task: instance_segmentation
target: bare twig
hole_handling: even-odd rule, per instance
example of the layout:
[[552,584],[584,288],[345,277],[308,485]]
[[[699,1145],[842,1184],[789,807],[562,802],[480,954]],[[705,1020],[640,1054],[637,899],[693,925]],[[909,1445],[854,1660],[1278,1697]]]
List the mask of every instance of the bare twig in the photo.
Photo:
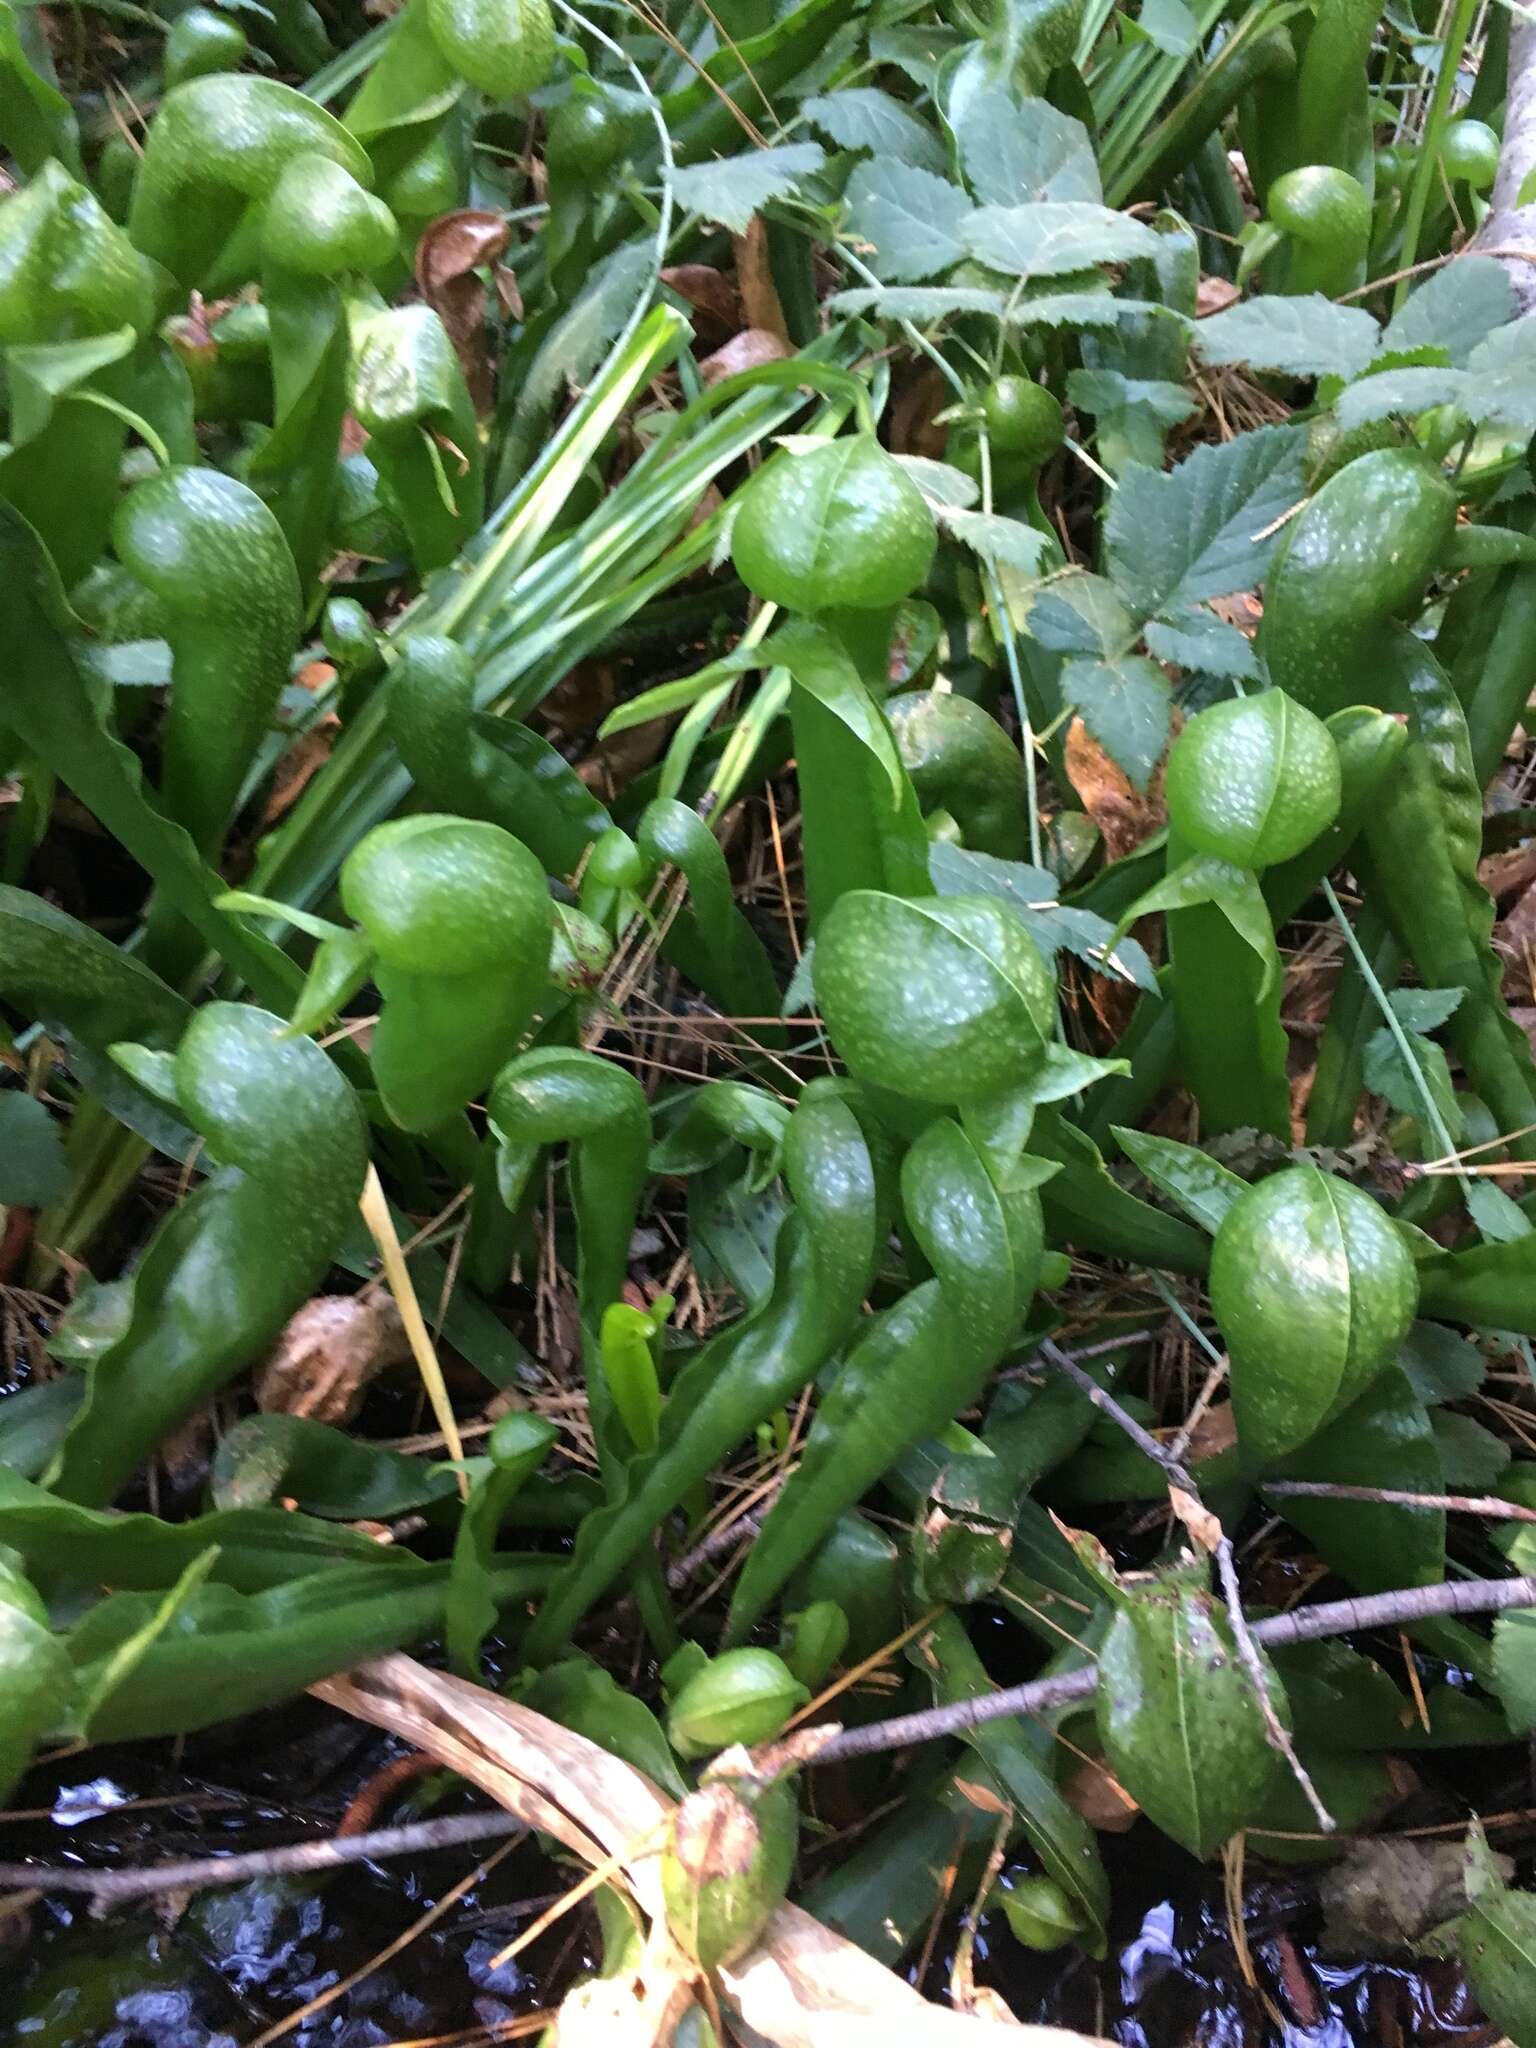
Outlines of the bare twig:
[[[1180,1518],[1190,1530],[1192,1540],[1214,1557],[1239,1662],[1252,1690],[1269,1744],[1286,1762],[1325,1834],[1336,1828],[1272,1703],[1259,1652],[1243,1609],[1237,1571],[1230,1540],[1204,1507],[1198,1484],[1182,1461],[1146,1430],[1064,1352],[1048,1339],[1042,1342],[1040,1352],[1056,1370],[1067,1376],[1164,1474],[1170,1485],[1206,1516],[1214,1533],[1208,1540],[1199,1533],[1193,1516],[1180,1511]],[[1175,1497],[1176,1513],[1184,1505]]]
[[745,1514],[723,1524],[707,1535],[666,1569],[666,1581],[670,1590],[679,1591],[708,1564],[718,1557],[732,1551],[741,1543],[758,1532],[773,1500],[781,1489],[776,1485],[769,1498]]
[[436,1818],[363,1834],[300,1843],[264,1851],[180,1861],[127,1869],[98,1870],[17,1863],[0,1863],[0,1888],[24,1888],[44,1892],[83,1892],[107,1904],[160,1893],[232,1885],[256,1878],[308,1872],[363,1861],[375,1861],[516,1834],[525,1827],[515,1814],[499,1810]]
[[1499,169],[1492,191],[1489,211],[1468,252],[1486,255],[1504,264],[1521,313],[1532,311],[1536,299],[1536,206],[1520,204],[1520,194],[1536,164],[1536,25],[1527,13],[1510,22],[1508,58],[1508,81]]
[[[1462,1580],[1325,1603],[1258,1622],[1251,1628],[1255,1640],[1267,1646],[1288,1645],[1383,1626],[1536,1607],[1536,1575],[1496,1580]],[[840,1733],[807,1761],[822,1764],[958,1734],[998,1719],[1039,1713],[1092,1695],[1099,1677],[1095,1665],[1034,1681],[968,1700],[892,1718]]]
[[1334,1499],[1428,1511],[1462,1512],[1489,1519],[1536,1524],[1536,1510],[1496,1497],[1421,1493],[1329,1482],[1275,1480],[1262,1482],[1265,1495],[1275,1498],[1311,1498]]

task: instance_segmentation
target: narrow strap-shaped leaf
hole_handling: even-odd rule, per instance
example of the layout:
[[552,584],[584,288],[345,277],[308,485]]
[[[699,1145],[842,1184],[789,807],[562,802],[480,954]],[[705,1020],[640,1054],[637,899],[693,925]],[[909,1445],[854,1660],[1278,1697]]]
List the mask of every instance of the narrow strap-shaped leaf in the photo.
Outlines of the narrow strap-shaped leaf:
[[1044,1242],[1040,1198],[1033,1188],[1000,1192],[970,1137],[950,1118],[934,1120],[908,1153],[902,1169],[902,1197],[909,1227],[934,1273],[864,1326],[820,1405],[798,1467],[774,1505],[738,1581],[727,1625],[727,1640],[739,1641],[774,1595],[835,1522],[909,1445],[934,1432],[973,1402],[1033,1296]]
[[675,1379],[663,1410],[656,1453],[630,1461],[622,1498],[584,1523],[570,1564],[536,1618],[523,1647],[526,1660],[541,1664],[554,1658],[582,1616],[623,1571],[690,1488],[818,1373],[853,1326],[885,1237],[877,1168],[864,1130],[836,1083],[815,1081],[804,1091],[785,1137],[786,1177],[795,1204],[778,1237],[773,1288],[755,1310],[708,1343]]

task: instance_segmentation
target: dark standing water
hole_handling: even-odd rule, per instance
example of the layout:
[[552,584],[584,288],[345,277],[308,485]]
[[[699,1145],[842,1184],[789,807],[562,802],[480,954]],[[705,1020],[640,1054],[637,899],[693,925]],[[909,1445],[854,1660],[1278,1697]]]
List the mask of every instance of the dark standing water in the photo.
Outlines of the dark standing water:
[[[475,1867],[482,1851],[462,1847],[408,1861],[195,1894],[167,1905],[121,1908],[99,1921],[79,1897],[47,1899],[0,1927],[0,2040],[9,2048],[239,2048],[365,1964]],[[1018,1949],[999,1917],[982,1925],[975,1975],[1003,1993],[1020,2019],[1069,2025],[1138,2048],[1466,2048],[1492,2039],[1452,1966],[1396,1961],[1345,1963],[1319,1961],[1293,1881],[1251,1887],[1249,1941],[1263,1997],[1244,1982],[1228,1934],[1219,1879],[1142,1829],[1105,1842],[1117,1903],[1110,1958],[1097,1965],[1073,1950],[1042,1957]],[[102,1752],[33,1773],[15,1802],[50,1810],[0,1825],[0,1855],[107,1865],[257,1848],[332,1833],[350,1797],[396,1752],[376,1736],[306,1704],[202,1739],[179,1761],[170,1744]],[[439,2040],[486,2042],[549,2002],[596,1956],[595,1922],[578,1911],[500,1971],[491,1959],[569,1878],[530,1844],[521,1844],[434,1925],[341,1997],[282,2037],[295,2048],[397,2048]],[[931,1995],[944,1997],[948,1966],[935,1961],[926,1982]]]

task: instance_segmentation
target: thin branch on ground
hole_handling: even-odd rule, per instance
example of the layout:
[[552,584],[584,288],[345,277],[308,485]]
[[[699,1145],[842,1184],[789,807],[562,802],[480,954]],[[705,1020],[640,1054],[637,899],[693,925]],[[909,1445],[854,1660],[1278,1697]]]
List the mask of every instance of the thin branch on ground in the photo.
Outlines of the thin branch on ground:
[[221,1857],[215,1856],[126,1869],[98,1870],[19,1863],[0,1863],[0,1887],[49,1892],[82,1892],[106,1904],[162,1893],[231,1885],[258,1878],[305,1873],[363,1861],[376,1861],[517,1834],[526,1830],[516,1815],[499,1810],[441,1817],[370,1832]]
[[1319,1498],[1407,1508],[1412,1510],[1458,1512],[1491,1519],[1536,1525],[1536,1510],[1497,1497],[1423,1493],[1331,1482],[1277,1480],[1263,1482],[1263,1492],[1271,1498]]
[[[1269,1648],[1387,1626],[1409,1625],[1430,1620],[1536,1608],[1536,1575],[1494,1580],[1463,1580],[1329,1602],[1257,1622],[1251,1629],[1255,1641]],[[934,1707],[838,1733],[806,1761],[818,1765],[956,1735],[998,1719],[1036,1714],[1091,1696],[1098,1684],[1097,1666],[1091,1665],[1071,1672],[1033,1681],[946,1706]]]
[[1146,1430],[1060,1348],[1046,1338],[1039,1350],[1052,1367],[1066,1376],[1165,1474],[1172,1495],[1175,1489],[1195,1505],[1215,1533],[1208,1538],[1197,1531],[1195,1517],[1179,1512],[1181,1504],[1175,1497],[1174,1508],[1196,1544],[1214,1557],[1238,1658],[1254,1696],[1269,1744],[1285,1761],[1325,1834],[1337,1826],[1321,1799],[1272,1703],[1263,1667],[1243,1606],[1231,1540],[1205,1507],[1198,1484],[1183,1462]]

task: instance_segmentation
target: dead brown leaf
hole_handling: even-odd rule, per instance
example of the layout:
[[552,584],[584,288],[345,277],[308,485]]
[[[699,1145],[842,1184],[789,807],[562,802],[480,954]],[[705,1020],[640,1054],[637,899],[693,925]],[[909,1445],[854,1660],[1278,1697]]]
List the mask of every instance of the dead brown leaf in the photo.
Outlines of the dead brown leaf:
[[1528,890],[1536,878],[1536,838],[1527,844],[1491,855],[1481,861],[1478,867],[1478,881],[1498,903]]
[[1185,1454],[1188,1464],[1195,1465],[1235,1446],[1237,1438],[1233,1408],[1230,1401],[1212,1405],[1200,1416],[1189,1436]]
[[[341,729],[340,718],[333,712],[327,712],[284,753],[277,764],[262,814],[262,829],[269,828],[285,816],[302,794],[308,783],[329,758]],[[329,679],[335,672],[327,667],[326,674]]]
[[1067,1802],[1098,1832],[1121,1833],[1128,1831],[1137,1819],[1140,1809],[1105,1764],[1094,1758],[1084,1757],[1063,1782],[1062,1791]]
[[936,460],[943,459],[950,430],[936,423],[938,414],[945,410],[951,395],[938,369],[925,364],[898,392],[892,411],[891,445],[894,452],[912,454]]
[[1144,796],[1092,736],[1080,718],[1073,718],[1068,729],[1065,748],[1067,774],[1104,840],[1106,860],[1117,860],[1133,850],[1167,821],[1162,794],[1163,779],[1161,766]]
[[1505,965],[1504,986],[1506,994],[1515,1001],[1529,1004],[1536,995],[1536,882],[1521,894],[1494,931],[1494,948]]
[[439,315],[457,354],[478,414],[489,410],[493,395],[493,359],[484,334],[486,291],[478,272],[485,265],[494,265],[510,243],[510,227],[499,213],[466,209],[444,214],[428,224],[418,240],[415,262],[416,283],[428,305]]
[[1012,1810],[1009,1803],[1001,1798],[992,1788],[976,1781],[957,1776],[955,1780],[955,1789],[966,1802],[980,1812],[999,1817],[1006,1815]]
[[787,344],[777,335],[764,328],[748,327],[737,333],[721,347],[702,361],[699,366],[702,380],[706,387],[715,385],[727,377],[759,366],[767,362],[785,359],[792,353]]
[[660,281],[683,299],[696,314],[695,329],[700,339],[717,346],[745,324],[740,293],[732,279],[713,265],[685,264],[662,269]]
[[266,1413],[285,1413],[335,1425],[347,1422],[356,1411],[368,1384],[381,1372],[411,1356],[397,1310],[387,1294],[373,1297],[319,1296],[310,1300],[289,1320],[268,1360],[258,1371],[254,1390],[258,1407]]
[[765,223],[756,216],[751,222],[745,235],[735,238],[736,273],[746,324],[777,334],[788,346],[789,336],[787,324],[772,273]]
[[1201,276],[1197,287],[1196,304],[1196,318],[1203,318],[1225,309],[1235,303],[1241,295],[1239,288],[1230,280],[1217,276]]
[[1212,599],[1210,608],[1218,617],[1252,637],[1262,619],[1262,606],[1256,592],[1246,591]]

